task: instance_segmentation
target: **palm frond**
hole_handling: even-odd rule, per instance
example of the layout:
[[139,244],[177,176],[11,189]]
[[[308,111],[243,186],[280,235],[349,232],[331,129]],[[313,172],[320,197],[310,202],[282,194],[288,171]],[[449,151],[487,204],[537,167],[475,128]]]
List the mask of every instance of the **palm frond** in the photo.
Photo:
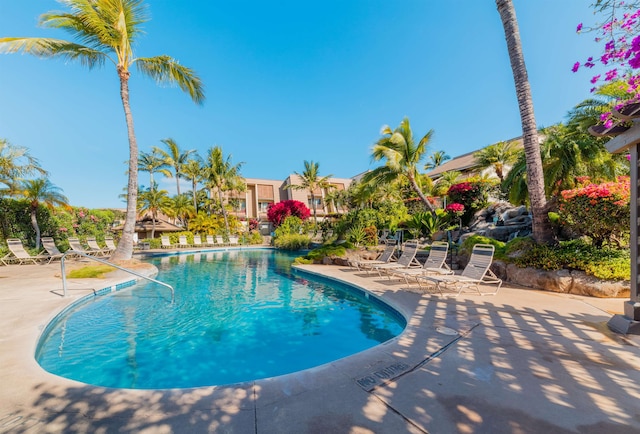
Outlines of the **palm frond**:
[[31,38],[7,37],[5,38],[0,38],[0,53],[23,53],[32,55],[43,58],[61,57],[64,59],[72,61],[78,61],[84,66],[91,68],[104,65],[105,60],[108,58],[105,53],[98,51],[86,46],[62,40],[46,38]]
[[205,98],[204,93],[204,87],[200,79],[192,69],[182,66],[175,60],[169,56],[164,55],[148,58],[138,58],[134,60],[136,64],[138,71],[155,79],[157,83],[178,85],[181,89],[189,94],[193,101],[198,104],[202,104]]

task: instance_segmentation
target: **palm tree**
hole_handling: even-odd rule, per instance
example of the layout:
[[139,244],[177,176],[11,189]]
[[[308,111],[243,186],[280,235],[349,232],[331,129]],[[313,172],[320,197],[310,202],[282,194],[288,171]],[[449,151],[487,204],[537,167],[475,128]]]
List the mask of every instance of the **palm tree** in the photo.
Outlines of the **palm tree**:
[[214,189],[217,191],[219,201],[225,224],[226,234],[230,233],[229,223],[227,213],[224,204],[224,199],[223,192],[228,191],[236,187],[242,178],[240,174],[240,169],[244,163],[242,162],[232,165],[232,155],[224,156],[221,147],[217,146],[209,149],[207,158],[206,169],[206,175],[207,185],[210,190],[210,198],[213,200]]
[[367,183],[386,184],[394,181],[399,177],[404,177],[408,180],[410,185],[430,212],[435,215],[435,209],[423,193],[420,184],[420,178],[417,166],[425,155],[429,141],[433,134],[433,130],[429,130],[417,145],[414,141],[408,118],[404,118],[398,127],[392,131],[390,127],[385,125],[381,131],[382,136],[374,145],[372,151],[372,157],[374,161],[386,160],[385,165],[377,168],[364,175],[363,181]]
[[181,226],[187,227],[188,219],[192,218],[197,214],[193,205],[190,198],[186,194],[182,194],[169,199],[169,207],[166,211],[167,215],[174,218],[178,220]]
[[[172,138],[168,138],[160,141],[165,144],[167,148],[166,151],[157,147],[153,147],[153,151],[158,153],[164,161],[164,166],[171,167],[174,171],[174,175],[176,179],[177,195],[181,195],[179,182],[182,175],[183,166],[187,163],[189,156],[195,152],[195,150],[181,151],[177,143]],[[172,177],[171,172],[167,172],[169,177]]]
[[140,193],[138,204],[138,212],[143,213],[150,212],[152,217],[152,227],[151,238],[155,238],[155,229],[157,217],[159,211],[165,213],[170,211],[171,201],[166,190],[159,190],[156,188],[152,187]]
[[21,183],[20,195],[26,198],[30,204],[30,216],[31,222],[36,234],[35,244],[36,249],[40,249],[40,230],[37,219],[37,211],[40,204],[44,204],[51,209],[56,205],[68,207],[68,198],[61,193],[61,189],[53,184],[49,179],[43,178],[32,180],[26,180]]
[[142,31],[141,26],[147,19],[146,8],[142,0],[64,0],[64,4],[70,8],[71,12],[59,12],[55,11],[43,14],[40,18],[40,26],[68,31],[78,39],[80,43],[50,38],[8,37],[0,38],[0,53],[22,52],[45,58],[60,57],[67,60],[77,61],[91,69],[111,61],[116,68],[120,84],[120,93],[127,127],[130,157],[126,216],[121,240],[111,258],[113,260],[124,260],[132,258],[136,214],[138,182],[138,149],[129,99],[129,83],[131,68],[135,64],[139,72],[154,79],[159,83],[176,84],[197,103],[202,103],[204,99],[202,83],[192,70],[179,64],[176,60],[166,55],[151,57],[134,57],[133,47]]
[[446,152],[441,150],[435,152],[428,157],[430,161],[425,164],[424,167],[425,170],[432,170],[441,165],[446,161],[450,159],[451,157],[445,153]]
[[434,189],[434,193],[438,196],[442,196],[446,195],[450,187],[455,184],[461,182],[462,172],[453,170],[451,170],[442,173],[440,177],[435,181]]
[[515,9],[511,0],[496,0],[496,4],[503,26],[515,84],[523,132],[522,136],[526,162],[528,188],[533,219],[532,226],[532,234],[535,241],[541,243],[549,243],[552,239],[552,231],[550,222],[547,215],[547,205],[544,187],[544,176],[536,123],[528,76],[524,60]]
[[30,155],[27,148],[18,146],[12,145],[5,139],[0,139],[0,183],[7,185],[7,189],[0,189],[0,195],[9,193],[16,188],[17,183],[25,176],[37,173],[43,176],[47,175],[46,171],[40,167],[38,160]]
[[518,150],[509,142],[499,142],[486,147],[474,153],[473,156],[475,159],[475,166],[480,169],[493,168],[501,183],[504,181],[504,170],[514,164],[518,156]]
[[315,224],[317,227],[317,207],[315,197],[316,192],[320,190],[331,188],[329,180],[333,175],[329,175],[322,177],[319,176],[319,163],[312,161],[308,161],[304,160],[304,169],[302,173],[294,172],[301,180],[301,184],[290,184],[285,187],[286,189],[301,190],[308,190],[310,195]]
[[138,159],[138,171],[148,172],[150,175],[150,187],[155,185],[153,174],[157,172],[169,177],[172,175],[167,169],[163,168],[165,164],[163,159],[159,153],[154,149],[149,153],[141,152]]
[[198,203],[197,196],[198,192],[197,188],[199,183],[204,179],[205,175],[205,169],[204,171],[202,160],[199,155],[195,154],[183,165],[182,171],[185,177],[191,181],[193,202],[193,207],[197,215]]

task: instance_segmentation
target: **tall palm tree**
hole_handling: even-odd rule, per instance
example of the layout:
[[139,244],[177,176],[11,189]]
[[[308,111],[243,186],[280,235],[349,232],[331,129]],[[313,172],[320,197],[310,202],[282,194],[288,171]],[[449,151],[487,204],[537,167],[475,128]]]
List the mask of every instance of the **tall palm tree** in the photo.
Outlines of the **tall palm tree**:
[[162,212],[165,213],[170,211],[171,201],[166,190],[160,190],[152,187],[140,193],[138,203],[138,211],[142,213],[150,212],[152,217],[152,227],[151,238],[155,238],[155,229],[158,212]]
[[312,161],[308,161],[304,160],[304,169],[302,173],[294,172],[301,180],[301,184],[290,184],[285,187],[286,189],[301,190],[308,190],[310,195],[312,208],[314,217],[314,222],[317,227],[317,212],[316,197],[315,195],[318,190],[328,189],[332,187],[328,180],[334,175],[329,175],[322,177],[319,176],[319,163]]
[[552,239],[552,229],[547,213],[547,203],[544,188],[544,176],[536,123],[530,87],[521,44],[517,19],[512,0],[496,0],[496,4],[503,26],[514,79],[523,132],[522,136],[526,162],[528,188],[533,219],[532,226],[532,234],[535,241],[541,243],[549,243]]
[[169,199],[169,206],[165,213],[171,217],[177,219],[181,226],[186,227],[189,219],[193,217],[197,214],[193,205],[190,198],[186,194],[182,194]]
[[499,142],[486,147],[474,153],[473,156],[475,159],[475,166],[480,169],[492,167],[501,184],[504,180],[504,169],[514,164],[518,157],[518,149],[514,147],[513,143],[509,142]]
[[387,184],[394,181],[399,177],[404,177],[408,180],[411,187],[431,213],[435,215],[435,210],[421,189],[418,165],[426,153],[429,141],[433,134],[433,130],[429,130],[416,145],[408,118],[404,118],[398,127],[394,130],[385,125],[381,131],[382,136],[374,145],[372,151],[372,159],[376,161],[385,160],[385,165],[377,168],[364,175],[363,181],[367,183],[371,182]]
[[41,234],[37,219],[37,211],[40,204],[44,204],[51,209],[56,205],[68,207],[68,198],[61,193],[61,189],[53,184],[49,179],[43,178],[32,180],[26,180],[22,182],[21,188],[19,194],[29,201],[30,217],[31,222],[36,234],[35,244],[36,249],[40,249],[40,240]]
[[25,176],[37,173],[43,176],[47,175],[46,171],[42,169],[37,159],[31,156],[27,148],[10,144],[6,139],[0,139],[0,183],[6,185],[8,188],[0,188],[0,195],[11,193],[22,179]]
[[197,187],[199,183],[205,178],[205,171],[203,167],[203,163],[201,157],[195,153],[184,165],[182,169],[184,176],[191,181],[193,202],[193,206],[197,215],[198,203],[197,197],[198,193]]
[[138,182],[138,149],[129,99],[129,82],[132,65],[136,65],[139,72],[154,79],[158,83],[176,84],[197,103],[202,103],[204,99],[202,83],[192,70],[179,64],[176,60],[166,55],[151,57],[135,57],[133,49],[138,37],[142,32],[141,25],[147,20],[146,7],[141,0],[64,0],[63,4],[70,8],[69,12],[47,12],[40,17],[40,26],[68,31],[78,39],[79,43],[49,38],[9,37],[0,38],[0,53],[11,53],[22,52],[45,58],[58,57],[72,61],[77,61],[91,69],[98,66],[102,66],[108,61],[115,65],[120,84],[120,93],[127,127],[130,157],[129,162],[127,194],[127,208],[122,237],[110,259],[115,260],[131,259],[133,251],[133,237],[135,228]]
[[429,156],[429,161],[424,166],[424,170],[432,170],[441,165],[446,161],[452,158],[442,150],[435,152]]
[[229,191],[237,186],[241,179],[240,170],[244,163],[242,162],[236,164],[232,164],[232,156],[228,155],[225,159],[221,147],[217,146],[209,149],[206,162],[206,181],[207,185],[210,190],[210,198],[213,199],[214,190],[217,191],[218,198],[225,223],[226,235],[230,233],[228,217],[224,204],[224,192]]
[[161,155],[154,149],[150,153],[140,152],[138,160],[138,171],[148,172],[150,175],[150,186],[154,186],[155,184],[154,178],[153,174],[157,172],[169,177],[172,175],[168,170],[164,168],[165,163]]
[[[177,143],[171,138],[167,138],[160,141],[165,144],[167,148],[167,151],[154,146],[153,151],[158,153],[163,160],[166,167],[171,167],[174,171],[173,175],[176,179],[177,195],[181,195],[179,182],[182,175],[183,166],[187,163],[189,156],[195,152],[195,150],[182,151]],[[171,177],[171,172],[166,172],[170,175],[167,175]]]

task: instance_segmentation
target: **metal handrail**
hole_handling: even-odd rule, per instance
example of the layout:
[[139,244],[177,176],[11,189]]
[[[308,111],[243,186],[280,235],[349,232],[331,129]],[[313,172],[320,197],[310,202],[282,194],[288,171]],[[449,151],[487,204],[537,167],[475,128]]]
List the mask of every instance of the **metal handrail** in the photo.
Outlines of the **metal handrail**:
[[63,286],[63,296],[66,297],[67,295],[67,289],[65,267],[65,259],[68,254],[73,254],[82,256],[99,262],[129,273],[152,282],[159,284],[168,288],[171,290],[171,303],[173,303],[175,298],[174,289],[171,285],[165,283],[141,274],[133,271],[129,269],[122,267],[105,260],[89,255],[86,253],[74,250],[67,250],[63,255],[61,259],[61,270]]

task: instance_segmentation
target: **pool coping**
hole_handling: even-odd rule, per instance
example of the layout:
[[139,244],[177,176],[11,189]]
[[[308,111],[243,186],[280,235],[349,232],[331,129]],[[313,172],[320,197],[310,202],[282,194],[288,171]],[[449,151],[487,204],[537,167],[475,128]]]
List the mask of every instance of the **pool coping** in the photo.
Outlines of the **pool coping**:
[[[49,374],[37,365],[33,357],[40,329],[71,302],[96,290],[87,279],[71,283],[71,297],[63,300],[55,292],[61,283],[53,265],[0,267],[0,284],[9,283],[0,289],[0,340],[3,344],[0,397],[3,407],[0,417],[0,432],[125,431],[181,432],[186,429],[196,432],[341,432],[349,431],[376,432],[450,432],[463,422],[480,430],[490,420],[498,421],[507,417],[524,422],[528,411],[536,415],[529,427],[577,427],[580,423],[619,424],[639,428],[640,421],[632,419],[625,388],[602,390],[603,398],[617,404],[616,415],[611,415],[605,408],[574,405],[581,410],[540,411],[544,401],[533,407],[529,398],[505,399],[508,389],[496,389],[489,395],[482,395],[482,402],[492,402],[493,407],[483,408],[469,388],[463,401],[481,416],[479,421],[447,410],[446,399],[455,398],[465,384],[492,385],[470,375],[484,354],[494,352],[491,336],[512,333],[512,328],[496,327],[498,316],[514,310],[533,317],[519,333],[540,345],[544,335],[532,335],[526,330],[551,317],[579,337],[555,337],[568,348],[582,348],[587,341],[592,349],[580,349],[587,354],[605,354],[612,359],[621,351],[631,360],[640,360],[640,346],[636,337],[622,339],[590,326],[579,325],[563,318],[586,318],[589,324],[603,323],[618,306],[622,309],[623,300],[601,300],[536,291],[507,286],[494,298],[463,297],[458,300],[446,300],[338,266],[304,265],[296,269],[330,278],[370,292],[407,317],[407,326],[400,336],[361,353],[304,371],[242,384],[189,389],[147,390],[113,389],[89,386]],[[616,365],[616,376],[629,378],[629,384],[640,384],[640,374],[634,369]],[[529,368],[522,367],[517,377],[524,387],[538,388]],[[477,344],[478,362],[458,360],[460,350]],[[590,366],[590,374],[605,384],[607,367]],[[581,386],[570,376],[554,383],[570,391]],[[449,379],[447,391],[433,383],[440,377]],[[474,315],[451,314],[455,309],[482,312]],[[108,286],[132,279],[118,277],[104,282]],[[569,393],[567,400],[581,400],[578,393]],[[525,350],[513,348],[513,357]],[[540,359],[537,363],[541,366],[550,362]],[[461,372],[461,364],[471,364]],[[442,332],[456,331],[454,336]],[[525,316],[512,316],[519,321]]]

